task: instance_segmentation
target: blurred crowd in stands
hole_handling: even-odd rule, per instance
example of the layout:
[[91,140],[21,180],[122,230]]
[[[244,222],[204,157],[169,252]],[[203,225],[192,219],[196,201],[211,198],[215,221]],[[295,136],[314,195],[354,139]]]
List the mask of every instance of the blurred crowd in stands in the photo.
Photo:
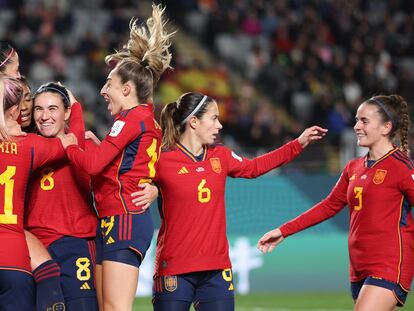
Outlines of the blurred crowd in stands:
[[[315,151],[314,157],[323,162],[336,151],[342,163],[356,155],[355,140],[352,130],[356,106],[364,99],[376,94],[400,93],[410,104],[414,104],[414,2],[398,0],[273,0],[165,0],[155,2],[165,4],[175,28],[190,35],[212,53],[214,61],[210,65],[202,57],[186,58],[185,46],[178,50],[176,42],[172,47],[174,55],[173,68],[163,78],[158,88],[156,101],[160,106],[176,99],[184,92],[198,90],[218,99],[224,124],[223,140],[250,154],[266,151],[296,136],[306,126],[315,123],[329,128],[329,140]],[[21,56],[21,70],[29,79],[34,89],[46,81],[62,81],[78,95],[87,109],[85,114],[87,126],[102,137],[106,132],[110,117],[98,92],[105,81],[108,70],[103,57],[127,40],[129,19],[133,16],[147,17],[148,11],[143,13],[144,0],[0,0],[0,40],[10,40]]]

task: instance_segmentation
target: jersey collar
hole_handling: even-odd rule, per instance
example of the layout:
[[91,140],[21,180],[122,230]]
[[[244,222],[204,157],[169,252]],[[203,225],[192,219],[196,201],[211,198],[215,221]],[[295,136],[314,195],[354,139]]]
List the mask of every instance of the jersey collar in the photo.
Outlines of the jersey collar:
[[395,148],[391,150],[386,154],[374,162],[372,165],[368,166],[368,153],[365,157],[365,159],[364,161],[365,167],[369,167],[371,168],[375,166],[376,165],[381,162],[389,156],[399,150],[399,148],[397,147],[393,147]]
[[[205,146],[203,147],[203,151],[201,155],[196,157],[187,149],[181,144],[180,143],[176,143],[177,148],[180,150],[189,158],[194,162],[203,161],[206,159],[207,155],[207,146]],[[200,159],[201,157],[201,160],[197,160]]]

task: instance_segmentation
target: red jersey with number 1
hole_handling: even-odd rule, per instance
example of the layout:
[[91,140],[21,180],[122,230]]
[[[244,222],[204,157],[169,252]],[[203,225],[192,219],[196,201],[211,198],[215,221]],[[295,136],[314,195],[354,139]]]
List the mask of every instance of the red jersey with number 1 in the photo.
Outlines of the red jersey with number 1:
[[350,215],[349,247],[350,265],[350,280],[354,282],[359,281],[369,276],[379,277],[399,284],[407,290],[410,288],[414,273],[414,226],[411,208],[414,203],[414,163],[403,153],[396,148],[378,160],[371,163],[367,161],[366,157],[353,160],[348,163],[335,187],[327,198],[308,211],[280,227],[282,234],[286,237],[294,233],[316,224],[338,213],[344,206],[348,204]]
[[64,150],[59,139],[47,139],[33,134],[29,134],[25,137],[16,137],[12,142],[0,142],[0,241],[0,269],[4,269],[19,270],[27,272],[31,271],[29,254],[24,234],[23,225],[23,220],[25,201],[25,195],[30,175],[34,170],[52,160],[63,159],[65,155]]
[[130,195],[139,190],[138,184],[152,180],[155,176],[158,157],[161,140],[161,130],[154,119],[153,104],[141,104],[129,110],[122,111],[116,116],[115,121],[109,133],[101,143],[92,150],[85,152],[75,145],[69,146],[66,150],[69,160],[77,167],[83,170],[91,176],[97,211],[100,217],[131,213],[136,214],[142,212],[141,207],[136,207],[132,202]]
[[162,207],[160,211],[162,223],[157,240],[155,271],[155,276],[174,275],[191,272],[230,268],[229,250],[226,234],[225,201],[225,189],[227,176],[233,177],[252,178],[258,177],[272,169],[290,161],[302,151],[300,144],[295,140],[274,151],[252,160],[240,157],[224,146],[206,146],[200,158],[196,158],[181,145],[177,145],[176,150],[162,152],[160,157],[158,174],[156,181],[160,189],[162,197]]

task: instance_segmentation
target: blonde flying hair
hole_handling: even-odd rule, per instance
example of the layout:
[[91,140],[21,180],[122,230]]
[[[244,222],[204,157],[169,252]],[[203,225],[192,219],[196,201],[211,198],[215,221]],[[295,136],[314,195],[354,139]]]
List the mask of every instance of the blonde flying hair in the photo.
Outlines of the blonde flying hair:
[[168,50],[171,44],[169,40],[176,31],[168,33],[166,29],[167,21],[164,16],[165,8],[160,5],[152,5],[152,17],[148,18],[145,24],[138,23],[136,18],[132,18],[129,25],[130,29],[130,36],[128,42],[118,51],[105,57],[105,61],[108,65],[112,66],[116,65],[117,72],[121,78],[121,82],[134,81],[138,99],[141,103],[152,99],[153,91],[159,80],[162,73],[168,68],[170,68],[171,54]]

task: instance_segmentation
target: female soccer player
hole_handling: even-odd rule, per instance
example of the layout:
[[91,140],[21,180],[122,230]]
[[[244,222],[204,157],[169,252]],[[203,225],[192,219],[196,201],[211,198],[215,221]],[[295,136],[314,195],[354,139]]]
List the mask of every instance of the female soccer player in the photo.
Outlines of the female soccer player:
[[23,219],[25,200],[25,193],[29,176],[32,170],[52,160],[56,160],[64,157],[64,151],[58,139],[48,140],[33,134],[25,136],[12,136],[8,130],[20,126],[16,123],[20,113],[19,104],[23,95],[23,91],[18,80],[2,76],[0,80],[0,150],[1,154],[0,161],[0,191],[3,201],[0,208],[0,234],[2,242],[0,246],[0,306],[5,310],[33,310],[35,306],[35,288],[31,273],[30,259],[23,229]]
[[[333,216],[348,204],[350,219],[349,244],[351,292],[355,303],[355,310],[372,310],[385,311],[394,310],[396,305],[403,306],[412,281],[414,272],[414,227],[411,209],[414,203],[414,165],[408,156],[408,135],[410,123],[407,103],[401,96],[395,95],[385,96],[381,95],[370,98],[361,104],[357,111],[355,129],[359,146],[370,148],[367,155],[350,161],[346,166],[339,180],[328,197],[298,217],[267,233],[259,240],[258,247],[263,253],[270,252],[288,236],[321,222]],[[399,137],[400,147],[394,146],[393,139]]]
[[0,41],[0,73],[6,76],[9,76],[18,79],[21,77],[19,69],[19,57],[16,51],[8,42],[4,41]]
[[32,122],[33,102],[31,93],[31,89],[28,80],[23,76],[18,80],[21,82],[23,89],[23,98],[20,104],[21,111],[20,109],[21,125],[22,129],[26,132],[33,133],[35,130],[35,126],[33,120]]
[[101,92],[108,105],[108,110],[115,117],[115,121],[109,133],[96,149],[85,152],[75,145],[72,134],[62,138],[68,157],[73,165],[92,175],[96,205],[99,216],[97,235],[97,280],[98,298],[104,310],[131,310],[137,286],[139,267],[151,242],[153,227],[151,216],[148,210],[143,211],[141,206],[137,208],[130,200],[130,194],[139,190],[139,184],[150,181],[155,177],[159,150],[161,142],[161,130],[154,119],[153,90],[161,75],[169,66],[171,56],[168,51],[170,34],[164,29],[163,8],[154,5],[152,15],[145,25],[138,25],[133,19],[130,24],[130,38],[123,50],[106,58],[107,63],[117,63],[109,74]]
[[325,134],[326,130],[316,126],[306,129],[299,138],[278,149],[252,160],[242,158],[224,146],[213,144],[222,126],[219,121],[219,113],[217,103],[210,97],[197,93],[186,93],[179,100],[164,107],[161,116],[161,125],[163,132],[163,150],[160,156],[158,172],[156,180],[162,196],[162,206],[160,210],[162,222],[157,240],[156,261],[156,270],[154,278],[154,311],[188,311],[193,301],[197,311],[217,310],[222,311],[234,311],[234,295],[226,229],[225,208],[225,186],[227,176],[249,178],[255,178],[271,170],[292,160],[311,142],[321,139]]
[[[94,281],[95,253],[95,236],[97,221],[96,215],[93,208],[89,176],[83,172],[75,171],[66,158],[48,165],[33,172],[28,193],[28,208],[26,213],[25,228],[37,237],[48,250],[50,254],[61,270],[61,284],[67,310],[98,310],[98,306]],[[33,114],[38,133],[45,137],[52,138],[64,134],[70,125],[70,129],[79,139],[79,145],[84,147],[84,126],[81,106],[67,89],[58,83],[51,82],[41,86],[35,93],[33,99],[34,103]]]
[[[36,283],[36,298],[38,310],[43,310],[55,304],[58,305],[63,301],[63,295],[60,289],[60,282],[59,267],[51,258],[47,251],[36,237],[26,231],[25,232],[31,259],[31,265],[34,275],[42,275],[42,278],[35,277]],[[17,79],[21,80],[21,75],[19,71],[19,57],[16,50],[8,43],[4,41],[0,41],[0,74]],[[24,129],[29,131],[33,129],[31,121],[28,117],[28,108],[31,104],[31,100],[29,101],[25,93],[20,104],[22,108],[19,122],[30,125]],[[8,128],[10,135],[21,136],[27,135],[22,130],[17,122],[13,130],[10,126]],[[27,81],[23,79],[23,85],[27,84]]]

